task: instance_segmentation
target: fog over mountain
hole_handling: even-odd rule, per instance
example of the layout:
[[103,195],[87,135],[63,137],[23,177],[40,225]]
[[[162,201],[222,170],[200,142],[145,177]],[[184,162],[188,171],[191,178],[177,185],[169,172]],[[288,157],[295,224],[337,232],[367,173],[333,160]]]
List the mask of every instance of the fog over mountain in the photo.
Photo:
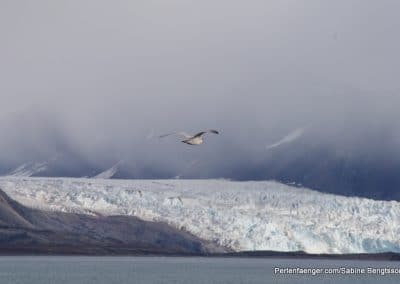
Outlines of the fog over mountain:
[[[382,199],[399,199],[400,139],[399,90],[400,40],[397,36],[399,1],[335,1],[324,3],[317,1],[206,1],[194,2],[174,1],[17,1],[1,1],[0,6],[0,63],[0,173],[53,176],[96,176],[110,169],[113,178],[194,178],[271,179],[300,183],[317,190]],[[192,132],[211,128],[219,129],[222,135],[210,137],[200,147],[190,147],[171,137],[160,140],[157,135],[180,130]]]

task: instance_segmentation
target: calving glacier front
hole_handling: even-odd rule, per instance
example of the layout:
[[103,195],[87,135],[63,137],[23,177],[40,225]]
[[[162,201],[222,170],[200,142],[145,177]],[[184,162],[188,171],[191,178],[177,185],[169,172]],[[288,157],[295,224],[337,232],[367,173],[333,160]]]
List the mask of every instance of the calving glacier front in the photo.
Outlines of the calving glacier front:
[[385,251],[400,252],[400,202],[377,201],[359,198],[351,198],[325,194],[302,188],[292,187],[275,182],[236,182],[221,180],[112,180],[24,178],[6,177],[0,179],[0,186],[13,198],[27,206],[44,209],[79,212],[90,214],[123,215],[134,215],[143,219],[161,221],[186,230],[202,238],[214,241],[235,250],[252,250],[305,251],[311,253],[348,253],[381,252]]

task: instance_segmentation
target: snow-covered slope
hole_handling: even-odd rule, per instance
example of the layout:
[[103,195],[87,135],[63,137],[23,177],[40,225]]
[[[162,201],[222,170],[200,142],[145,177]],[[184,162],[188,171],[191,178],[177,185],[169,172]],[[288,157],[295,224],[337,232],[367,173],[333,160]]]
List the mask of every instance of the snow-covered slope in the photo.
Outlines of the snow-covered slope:
[[118,167],[120,163],[121,162],[118,162],[110,168],[100,173],[93,177],[95,179],[109,179],[113,177],[118,171]]
[[48,163],[46,162],[29,162],[21,165],[16,168],[8,174],[12,176],[29,177],[47,170]]
[[305,132],[305,128],[300,128],[296,129],[284,137],[280,140],[272,144],[266,146],[267,151],[268,150],[277,147],[281,146],[281,145],[290,143],[296,140],[302,136],[303,136],[304,132]]
[[303,250],[310,253],[352,253],[389,251],[400,252],[400,203],[345,197],[319,193],[308,189],[292,187],[275,182],[235,182],[220,180],[134,180],[128,181],[116,180],[65,179],[25,178],[5,177],[0,179],[0,187],[13,198],[26,205],[36,208],[65,211],[83,212],[88,214],[99,213],[109,215],[134,215],[147,220],[163,221],[189,231],[198,236],[238,250],[266,250],[289,251]]

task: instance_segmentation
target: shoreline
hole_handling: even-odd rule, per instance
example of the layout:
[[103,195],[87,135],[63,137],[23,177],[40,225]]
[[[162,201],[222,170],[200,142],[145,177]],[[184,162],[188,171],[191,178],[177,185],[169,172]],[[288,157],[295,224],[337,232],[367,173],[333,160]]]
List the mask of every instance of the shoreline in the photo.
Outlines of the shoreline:
[[[148,251],[138,251],[134,252],[128,248],[123,251],[111,251],[108,253],[95,251],[91,252],[74,251],[56,251],[55,248],[49,248],[49,250],[36,250],[33,248],[6,249],[2,248],[0,250],[0,257],[28,256],[33,257],[51,256],[58,257],[72,257],[76,256],[87,257],[172,257],[190,257],[213,258],[243,258],[278,259],[310,259],[333,260],[350,260],[373,261],[400,261],[400,253],[391,253],[393,252],[370,254],[372,253],[350,254],[309,254],[302,252],[287,252],[265,251],[226,253],[214,253],[210,254],[190,253],[171,253]],[[111,250],[114,248],[107,248]]]

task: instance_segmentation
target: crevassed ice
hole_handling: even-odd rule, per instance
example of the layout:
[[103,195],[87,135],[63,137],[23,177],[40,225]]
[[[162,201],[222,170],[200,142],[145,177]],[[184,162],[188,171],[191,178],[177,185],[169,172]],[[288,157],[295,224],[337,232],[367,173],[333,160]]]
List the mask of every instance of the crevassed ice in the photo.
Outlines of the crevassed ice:
[[202,238],[214,241],[235,250],[249,250],[304,251],[310,253],[329,253],[400,252],[400,203],[393,201],[377,201],[361,198],[352,198],[320,193],[309,189],[292,187],[274,181],[252,182],[235,182],[223,180],[108,180],[49,178],[28,178],[2,177],[0,181],[0,187],[13,198],[27,206],[40,209],[89,214],[120,215],[133,215],[146,220],[165,222],[178,228],[186,230]]

